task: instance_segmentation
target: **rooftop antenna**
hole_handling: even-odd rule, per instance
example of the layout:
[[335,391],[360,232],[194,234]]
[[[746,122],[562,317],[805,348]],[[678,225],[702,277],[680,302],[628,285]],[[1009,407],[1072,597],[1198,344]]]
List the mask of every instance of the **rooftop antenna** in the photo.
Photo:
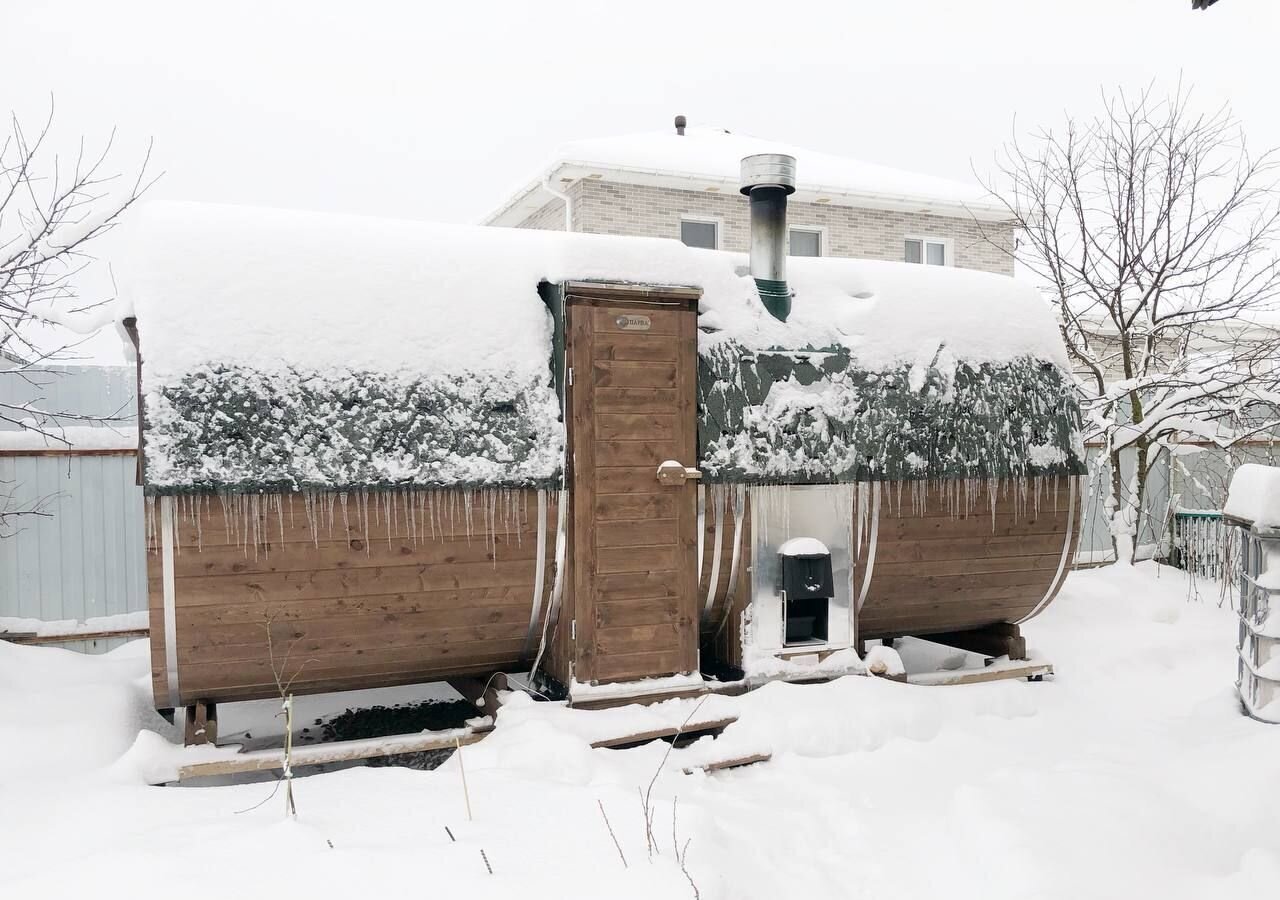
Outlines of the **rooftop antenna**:
[[674,121],[675,128],[677,136],[684,136],[687,122],[685,115],[676,115]]

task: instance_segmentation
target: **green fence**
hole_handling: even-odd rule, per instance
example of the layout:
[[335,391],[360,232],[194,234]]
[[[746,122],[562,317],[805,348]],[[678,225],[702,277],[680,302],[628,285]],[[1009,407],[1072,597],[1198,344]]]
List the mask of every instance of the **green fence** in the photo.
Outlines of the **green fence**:
[[1200,577],[1231,584],[1236,575],[1240,549],[1239,529],[1225,525],[1220,511],[1177,511],[1173,517],[1169,563]]

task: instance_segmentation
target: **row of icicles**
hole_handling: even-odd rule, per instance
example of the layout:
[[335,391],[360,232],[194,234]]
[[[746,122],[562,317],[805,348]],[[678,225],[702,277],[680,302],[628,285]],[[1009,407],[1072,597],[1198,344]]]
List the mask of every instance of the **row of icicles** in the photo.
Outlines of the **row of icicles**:
[[[335,528],[341,525],[341,541],[360,537],[368,553],[373,534],[385,539],[390,547],[398,540],[408,540],[415,546],[428,541],[483,539],[496,550],[498,534],[510,534],[520,543],[526,533],[536,534],[537,524],[528,519],[533,490],[494,488],[457,490],[307,491],[295,494],[217,493],[173,496],[175,524],[187,523],[193,528],[197,549],[203,549],[205,527],[220,517],[225,537],[216,543],[237,545],[256,556],[270,553],[273,538],[286,543],[286,528],[294,530],[301,516],[312,544],[335,539]],[[832,503],[830,514],[851,524],[857,554],[871,530],[871,519],[878,505],[900,518],[904,508],[917,517],[937,508],[953,518],[970,516],[985,504],[995,528],[1001,501],[1012,501],[1008,508],[1015,520],[1040,514],[1042,499],[1049,498],[1056,513],[1061,496],[1060,476],[1034,476],[1017,478],[902,481],[877,486],[865,483],[817,487]],[[767,541],[768,523],[780,524],[785,535],[791,532],[791,507],[795,486],[752,486],[714,484],[703,487],[703,509],[708,522],[736,521],[746,514],[747,498],[757,514],[762,538]],[[148,540],[153,549],[159,547],[159,510],[153,496],[146,500]],[[181,529],[175,528],[175,549],[181,550]]]
[[[205,528],[221,519],[223,538],[216,543],[239,545],[248,553],[269,555],[273,538],[286,543],[286,527],[293,532],[301,519],[311,542],[318,548],[321,541],[361,539],[367,553],[373,536],[384,538],[390,548],[399,540],[408,540],[415,547],[429,541],[484,540],[496,551],[498,534],[511,534],[520,544],[526,532],[536,533],[537,523],[529,521],[529,504],[533,491],[495,488],[463,490],[422,490],[412,489],[340,492],[306,491],[294,494],[217,493],[173,496],[175,525],[189,524],[194,532],[197,549],[203,549]],[[159,528],[160,511],[154,496],[146,497],[147,537],[152,548],[160,547]],[[175,550],[181,550],[181,529],[175,527]]]

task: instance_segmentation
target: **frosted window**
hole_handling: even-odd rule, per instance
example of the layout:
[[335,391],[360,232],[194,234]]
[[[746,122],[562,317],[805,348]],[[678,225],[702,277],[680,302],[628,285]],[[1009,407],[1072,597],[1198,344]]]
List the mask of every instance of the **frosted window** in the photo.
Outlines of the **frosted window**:
[[800,257],[821,257],[821,232],[794,229],[789,232],[790,255]]
[[922,239],[906,239],[904,243],[904,260],[909,263],[925,263],[931,265],[944,266],[948,264],[945,242]]
[[709,222],[689,221],[681,221],[681,240],[685,245],[698,248],[717,249],[717,224]]

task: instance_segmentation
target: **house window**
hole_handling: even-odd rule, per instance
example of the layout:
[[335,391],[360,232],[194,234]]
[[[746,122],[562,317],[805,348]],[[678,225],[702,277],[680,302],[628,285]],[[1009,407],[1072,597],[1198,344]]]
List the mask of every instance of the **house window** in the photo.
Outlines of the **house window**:
[[685,245],[696,248],[717,249],[718,245],[718,226],[716,222],[693,220],[681,220],[680,227],[680,238]]
[[789,230],[789,255],[799,257],[818,257],[822,255],[822,235],[820,231],[808,229],[800,229],[794,228]]
[[944,266],[949,264],[946,241],[926,238],[906,238],[905,243],[905,261],[909,263],[921,263],[932,265]]

